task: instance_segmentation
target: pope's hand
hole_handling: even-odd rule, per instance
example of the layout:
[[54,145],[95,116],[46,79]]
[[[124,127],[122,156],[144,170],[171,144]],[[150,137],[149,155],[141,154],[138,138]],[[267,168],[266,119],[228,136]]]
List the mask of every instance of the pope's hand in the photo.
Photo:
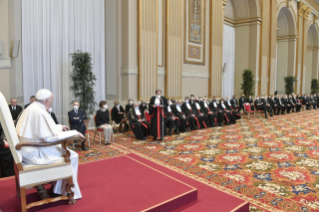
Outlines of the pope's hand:
[[81,137],[82,140],[86,139],[85,138],[82,133],[78,132],[78,136]]
[[70,130],[68,126],[63,125],[62,127],[63,131],[67,131]]

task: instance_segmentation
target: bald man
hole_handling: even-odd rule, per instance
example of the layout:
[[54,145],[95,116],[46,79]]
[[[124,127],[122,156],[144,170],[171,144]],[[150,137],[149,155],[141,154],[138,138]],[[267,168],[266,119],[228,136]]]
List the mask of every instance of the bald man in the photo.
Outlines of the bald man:
[[16,124],[17,119],[19,115],[22,111],[23,110],[21,106],[17,105],[17,100],[16,98],[12,98],[10,103],[12,103],[9,106],[10,112],[12,116],[12,118],[15,124]]

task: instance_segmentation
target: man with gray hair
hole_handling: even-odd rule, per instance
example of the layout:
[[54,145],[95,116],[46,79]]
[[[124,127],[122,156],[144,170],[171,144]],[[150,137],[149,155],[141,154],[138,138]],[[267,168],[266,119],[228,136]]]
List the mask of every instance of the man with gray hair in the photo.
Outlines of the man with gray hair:
[[[80,136],[84,141],[84,136],[80,133],[74,130],[70,131],[67,126],[59,125],[55,124],[52,118],[48,112],[52,104],[54,96],[49,90],[44,89],[37,91],[36,97],[36,101],[29,106],[22,114],[17,124],[16,129],[20,142],[53,142],[74,136]],[[62,155],[62,145],[54,145],[56,146],[44,147],[24,147],[21,151],[24,162],[37,165],[56,163],[61,161]],[[73,182],[75,186],[72,190],[74,191],[74,199],[82,198],[81,192],[77,181],[78,165],[78,154],[75,152],[70,150],[71,156],[70,156],[73,172]],[[59,180],[55,182],[53,189],[53,193],[59,195],[66,195],[66,190],[67,180]]]

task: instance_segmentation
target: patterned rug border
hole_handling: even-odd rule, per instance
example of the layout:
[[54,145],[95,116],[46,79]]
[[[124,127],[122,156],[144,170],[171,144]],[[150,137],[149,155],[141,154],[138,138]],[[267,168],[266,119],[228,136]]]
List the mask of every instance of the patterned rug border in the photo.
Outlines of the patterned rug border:
[[151,157],[144,154],[128,148],[120,144],[116,143],[115,145],[116,145],[122,148],[143,158],[151,161],[157,164],[165,167],[184,175],[211,187],[218,190],[226,193],[230,195],[238,198],[253,204],[261,208],[259,209],[268,210],[274,212],[283,212],[282,210],[276,209],[265,204],[240,194],[229,189],[213,183],[209,181],[182,170]]

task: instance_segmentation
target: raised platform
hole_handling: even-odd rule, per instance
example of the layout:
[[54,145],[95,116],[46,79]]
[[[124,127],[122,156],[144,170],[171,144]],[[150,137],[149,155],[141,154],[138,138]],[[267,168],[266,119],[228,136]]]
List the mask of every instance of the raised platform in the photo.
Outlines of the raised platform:
[[[148,211],[152,212],[173,211],[194,201],[197,200],[197,189],[189,185],[166,174],[127,156],[122,156],[114,158],[81,165],[79,168],[79,182],[83,197],[82,199],[78,200],[77,204],[72,206],[68,205],[63,201],[31,209],[27,211],[43,211],[47,212],[66,211],[115,211],[119,212],[136,211]],[[15,188],[14,179],[9,179],[0,181],[0,211],[5,212],[11,212],[20,211],[20,199],[15,197]],[[37,195],[34,190],[30,190],[26,201],[37,200]]]

